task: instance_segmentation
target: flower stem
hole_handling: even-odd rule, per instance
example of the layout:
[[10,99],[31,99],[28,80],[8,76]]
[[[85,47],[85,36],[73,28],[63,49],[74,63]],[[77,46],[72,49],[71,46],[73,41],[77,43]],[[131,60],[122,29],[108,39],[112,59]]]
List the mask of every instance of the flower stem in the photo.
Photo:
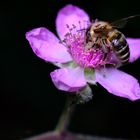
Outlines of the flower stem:
[[61,115],[57,125],[55,129],[55,130],[59,132],[62,132],[66,131],[70,122],[70,119],[74,110],[76,104],[72,104],[73,99],[69,96],[68,96],[63,110],[62,115]]

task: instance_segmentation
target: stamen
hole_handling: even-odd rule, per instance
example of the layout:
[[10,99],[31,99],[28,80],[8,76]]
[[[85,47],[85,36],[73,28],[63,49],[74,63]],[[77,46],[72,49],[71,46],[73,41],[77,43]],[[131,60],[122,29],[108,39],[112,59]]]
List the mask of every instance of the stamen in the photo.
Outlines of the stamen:
[[82,29],[81,22],[82,21],[77,22],[79,23],[80,31]]
[[[85,38],[87,28],[83,29],[82,28],[80,20],[79,23],[80,29],[78,28],[74,25],[72,25],[71,29],[69,25],[66,25],[69,30],[69,31],[65,36],[64,40],[60,42],[68,48],[68,52],[70,53],[73,58],[73,59],[76,63],[82,67],[87,68],[98,68],[107,64],[116,64],[112,62],[112,53],[113,53],[110,48],[109,50],[106,54],[102,48],[102,46],[97,47],[99,48],[91,47],[89,49],[85,49],[86,45]],[[94,47],[94,42],[93,45]]]

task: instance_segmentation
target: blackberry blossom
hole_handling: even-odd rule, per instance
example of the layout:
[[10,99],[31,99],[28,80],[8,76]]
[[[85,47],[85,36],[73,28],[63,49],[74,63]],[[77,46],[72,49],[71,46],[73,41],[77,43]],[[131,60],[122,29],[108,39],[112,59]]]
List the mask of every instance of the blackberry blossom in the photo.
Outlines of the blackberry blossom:
[[[84,43],[84,39],[85,31],[80,29],[87,29],[88,25],[91,23],[88,14],[83,10],[76,6],[71,5],[67,5],[59,11],[56,20],[56,28],[59,38],[59,39],[51,32],[47,29],[43,27],[37,28],[30,31],[26,33],[26,37],[29,42],[32,49],[35,54],[42,59],[55,65],[59,67],[59,68],[50,73],[53,82],[56,87],[60,90],[78,94],[85,101],[89,101],[92,97],[92,92],[89,84],[94,84],[98,83],[102,85],[109,93],[122,97],[127,98],[133,101],[139,99],[140,99],[140,87],[138,81],[134,77],[119,70],[115,67],[108,68],[103,66],[106,64],[115,64],[117,63],[111,50],[108,52],[106,59],[104,59],[104,52],[100,49],[95,49],[91,48],[86,50]],[[126,38],[129,45],[130,53],[130,62],[133,62],[140,57],[140,39],[132,38]],[[85,24],[85,20],[87,24]]]

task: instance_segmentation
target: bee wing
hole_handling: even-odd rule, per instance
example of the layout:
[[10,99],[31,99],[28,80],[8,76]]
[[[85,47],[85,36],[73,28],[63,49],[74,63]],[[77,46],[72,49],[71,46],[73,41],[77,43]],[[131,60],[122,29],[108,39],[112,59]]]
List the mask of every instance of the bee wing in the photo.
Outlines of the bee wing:
[[134,15],[132,16],[131,16],[124,18],[121,19],[113,22],[111,23],[112,27],[117,28],[122,28],[127,24],[128,20],[132,19],[136,17],[140,16],[140,15]]

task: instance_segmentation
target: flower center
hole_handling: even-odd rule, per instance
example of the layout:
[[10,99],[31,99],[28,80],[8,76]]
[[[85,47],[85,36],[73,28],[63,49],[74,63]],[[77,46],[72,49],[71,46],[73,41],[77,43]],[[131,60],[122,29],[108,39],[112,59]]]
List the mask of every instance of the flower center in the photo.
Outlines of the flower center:
[[77,31],[76,26],[73,25],[73,28],[69,28],[69,32],[65,35],[65,37],[63,41],[64,42],[66,47],[67,47],[69,52],[73,58],[76,63],[82,67],[87,68],[97,68],[104,65],[109,64],[115,65],[116,63],[113,59],[114,55],[113,51],[110,49],[111,50],[107,53],[104,52],[102,48],[102,46],[100,46],[97,48],[91,47],[87,49],[86,46],[85,38],[86,36],[86,29],[82,29],[78,30]]

